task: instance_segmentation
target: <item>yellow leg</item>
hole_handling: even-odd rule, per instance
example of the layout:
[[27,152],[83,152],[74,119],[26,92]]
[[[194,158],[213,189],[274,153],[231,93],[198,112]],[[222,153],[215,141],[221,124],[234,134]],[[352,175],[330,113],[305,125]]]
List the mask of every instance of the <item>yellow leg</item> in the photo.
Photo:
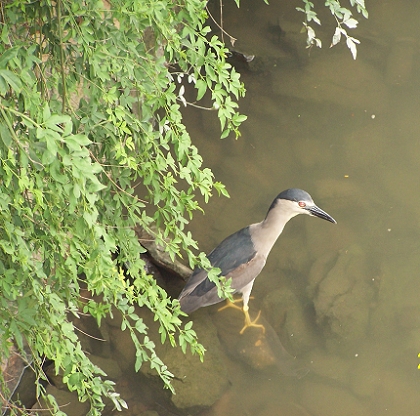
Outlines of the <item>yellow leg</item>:
[[262,328],[263,332],[264,334],[265,332],[265,328],[262,324],[258,324],[256,323],[260,316],[261,312],[260,310],[256,318],[252,321],[251,321],[248,310],[248,307],[242,309],[245,315],[245,324],[241,331],[240,330],[240,334],[244,334],[243,333],[247,328],[251,327],[255,327]]
[[226,304],[226,305],[218,309],[218,313],[219,312],[228,308],[232,308],[241,310],[243,309],[239,306],[235,305],[237,303],[242,302],[242,299],[240,298],[233,301],[233,302],[227,299]]
[[252,321],[251,321],[248,310],[249,308],[246,304],[246,306],[241,307],[234,304],[241,302],[243,300],[239,298],[240,299],[235,299],[233,302],[229,300],[227,300],[226,305],[218,309],[218,313],[219,312],[228,308],[232,308],[237,309],[243,311],[243,312],[245,316],[245,324],[243,328],[241,329],[240,334],[244,334],[243,333],[246,329],[250,327],[255,327],[260,328],[264,331],[262,332],[265,333],[265,328],[262,324],[258,324],[256,323],[260,316],[261,312],[260,310],[256,318]]

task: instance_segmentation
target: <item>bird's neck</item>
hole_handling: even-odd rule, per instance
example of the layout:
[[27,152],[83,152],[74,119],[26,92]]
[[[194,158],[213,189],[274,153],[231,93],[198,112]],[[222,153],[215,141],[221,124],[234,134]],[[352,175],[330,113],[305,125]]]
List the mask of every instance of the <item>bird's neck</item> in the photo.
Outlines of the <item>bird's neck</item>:
[[279,236],[282,232],[287,222],[292,218],[298,214],[298,213],[287,211],[278,205],[269,211],[266,217],[262,222],[251,225],[250,227],[255,229],[253,233],[252,232],[254,245],[257,251],[266,256],[268,255]]

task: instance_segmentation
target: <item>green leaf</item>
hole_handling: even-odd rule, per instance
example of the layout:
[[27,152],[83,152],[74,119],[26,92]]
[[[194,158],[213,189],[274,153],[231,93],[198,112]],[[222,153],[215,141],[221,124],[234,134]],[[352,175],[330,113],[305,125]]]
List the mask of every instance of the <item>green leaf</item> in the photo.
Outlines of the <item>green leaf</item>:
[[67,176],[62,173],[62,167],[60,162],[55,158],[49,163],[51,163],[50,170],[51,177],[56,181],[62,184],[68,183],[69,180]]
[[58,132],[62,132],[62,128],[58,125],[60,124],[69,123],[71,120],[70,116],[66,115],[64,115],[54,114],[44,120],[44,123],[45,127],[53,130]]
[[[0,67],[4,67],[5,65],[9,60],[14,58],[15,51],[13,50],[16,48],[10,48],[3,53],[0,59]],[[2,28],[1,34],[1,38],[2,42],[6,45],[10,44],[9,33],[9,29],[8,25],[3,23]],[[4,56],[9,52],[9,56]],[[13,51],[13,55],[10,51]],[[16,53],[17,55],[17,50]]]
[[9,70],[5,69],[0,69],[0,79],[3,79],[15,93],[19,93],[22,89],[22,83],[20,79],[16,74]]
[[207,90],[207,83],[204,81],[200,79],[196,81],[197,95],[197,101],[200,101],[203,97]]
[[227,129],[223,131],[220,137],[222,138],[220,139],[224,139],[228,137],[230,133],[230,131],[231,130]]
[[12,137],[10,133],[9,128],[4,124],[0,123],[0,135],[1,139],[6,147],[7,148],[11,145],[12,141]]
[[41,162],[43,165],[49,165],[55,161],[57,160],[56,157],[56,153],[51,152],[50,150],[45,150],[42,155]]
[[[20,49],[19,47],[14,47],[7,49],[1,54],[0,59],[0,68],[6,68],[10,61],[16,58]],[[4,44],[8,44],[9,42],[8,35],[9,37],[9,32],[8,27],[7,25],[3,25],[2,33],[1,34],[1,38]]]
[[75,135],[67,136],[66,141],[70,139],[77,143],[81,146],[87,146],[91,144],[92,143],[91,141],[86,135],[82,134],[77,134]]
[[0,76],[0,94],[1,96],[5,96],[7,93],[8,89],[8,85],[4,79]]
[[53,155],[57,154],[58,150],[58,143],[56,143],[60,140],[60,136],[54,131],[50,130],[45,130],[43,131],[44,135],[43,139],[44,138],[46,142],[48,151]]
[[51,113],[50,108],[47,102],[44,104],[42,117],[44,121],[50,118],[51,117]]

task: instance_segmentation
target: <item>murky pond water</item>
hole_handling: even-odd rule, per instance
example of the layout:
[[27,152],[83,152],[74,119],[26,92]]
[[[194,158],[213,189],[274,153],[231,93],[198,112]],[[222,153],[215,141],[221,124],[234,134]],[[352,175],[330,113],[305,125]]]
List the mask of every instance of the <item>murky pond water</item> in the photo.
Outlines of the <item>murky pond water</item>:
[[344,44],[328,50],[334,26],[327,13],[321,15],[323,25],[317,33],[324,43],[323,50],[304,51],[304,35],[299,34],[302,17],[294,10],[295,2],[274,2],[269,6],[252,0],[242,2],[242,8],[224,6],[225,30],[238,39],[235,49],[246,54],[255,54],[255,60],[241,73],[248,91],[240,110],[248,115],[240,140],[218,140],[218,121],[213,113],[193,110],[187,117],[192,136],[207,164],[228,188],[231,199],[213,197],[203,217],[196,216],[191,227],[203,250],[208,252],[226,236],[244,226],[262,219],[274,197],[285,188],[298,187],[307,190],[318,204],[337,220],[338,226],[304,216],[293,219],[287,226],[271,253],[266,266],[254,285],[251,311],[262,310],[262,316],[275,330],[287,351],[304,363],[311,371],[300,379],[284,376],[280,371],[268,373],[237,364],[229,368],[231,387],[211,411],[210,415],[282,415],[293,416],[418,415],[420,411],[420,372],[417,368],[420,342],[420,126],[420,4],[409,1],[368,3],[370,17],[353,34],[361,43],[357,60],[353,61]]
[[[241,8],[226,0],[224,6],[224,29],[237,39],[234,50],[256,58],[248,64],[235,61],[248,90],[246,98],[240,101],[240,111],[248,116],[239,139],[219,140],[220,128],[216,112],[185,108],[186,125],[206,164],[227,187],[232,198],[214,197],[205,208],[205,216],[196,215],[189,226],[202,251],[209,252],[227,236],[245,226],[262,220],[275,196],[289,187],[306,189],[318,205],[337,220],[337,225],[303,215],[291,220],[273,248],[265,268],[254,284],[250,306],[251,319],[261,311],[260,323],[267,329],[249,328],[241,335],[244,314],[236,310],[218,312],[219,305],[199,309],[190,316],[200,340],[207,350],[204,361],[160,342],[159,326],[148,308],[137,309],[156,345],[156,352],[174,375],[173,383],[178,395],[165,393],[155,371],[145,363],[137,374],[133,371],[136,355],[129,331],[122,331],[119,317],[107,318],[99,330],[94,320],[82,317],[77,323],[83,345],[97,364],[117,383],[117,390],[128,403],[127,415],[274,416],[418,416],[420,412],[420,357],[420,76],[420,1],[368,1],[369,16],[352,35],[361,40],[356,62],[344,44],[328,49],[335,24],[321,3],[318,9],[323,25],[315,28],[325,47],[308,52],[305,48],[305,35],[300,33],[303,16],[294,10],[301,0],[272,0],[268,7],[262,0],[241,0]],[[61,379],[47,391],[60,396],[64,411],[76,416],[87,414],[89,403],[78,403],[74,395],[60,389]],[[176,298],[183,283],[172,276],[157,281]],[[218,5],[213,4],[212,14],[219,20]],[[110,405],[103,414],[116,414]]]

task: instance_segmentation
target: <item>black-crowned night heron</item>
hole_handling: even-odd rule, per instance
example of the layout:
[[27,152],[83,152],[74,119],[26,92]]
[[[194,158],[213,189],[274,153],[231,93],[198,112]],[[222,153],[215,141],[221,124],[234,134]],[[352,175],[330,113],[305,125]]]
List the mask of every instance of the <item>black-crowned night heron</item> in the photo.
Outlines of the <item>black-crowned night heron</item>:
[[[300,214],[305,214],[318,217],[333,223],[337,223],[331,216],[316,206],[310,195],[305,191],[298,189],[289,189],[280,193],[273,201],[264,220],[246,227],[229,236],[220,243],[208,256],[212,266],[220,268],[222,276],[232,279],[231,286],[235,293],[241,293],[243,301],[242,309],[245,315],[245,325],[240,333],[250,326],[265,327],[256,323],[260,315],[252,322],[248,312],[248,302],[255,279],[259,275],[266,263],[267,258],[274,244],[278,238],[287,222],[292,218]],[[182,311],[189,314],[200,308],[218,303],[224,300],[218,296],[216,285],[208,279],[207,271],[196,267],[179,297]]]

